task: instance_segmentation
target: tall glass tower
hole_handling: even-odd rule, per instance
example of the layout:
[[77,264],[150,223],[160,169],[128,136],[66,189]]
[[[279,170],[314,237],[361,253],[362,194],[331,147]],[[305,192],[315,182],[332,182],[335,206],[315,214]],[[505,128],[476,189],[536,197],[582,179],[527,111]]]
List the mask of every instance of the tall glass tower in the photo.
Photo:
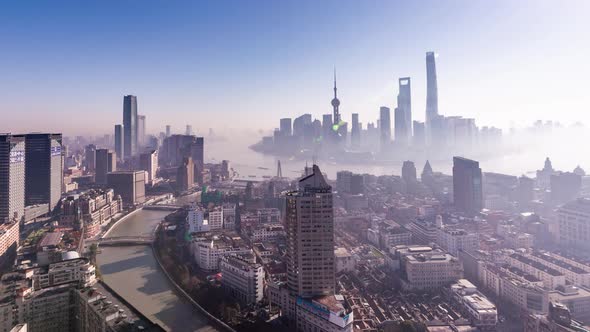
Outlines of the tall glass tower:
[[427,132],[430,133],[428,137],[432,137],[432,121],[439,115],[438,108],[438,100],[437,77],[436,71],[435,52],[427,52],[426,55],[427,86],[427,92],[426,115],[426,122]]
[[137,97],[132,95],[124,96],[123,111],[123,117],[124,139],[123,138],[124,146],[124,157],[128,158],[136,154],[137,150]]

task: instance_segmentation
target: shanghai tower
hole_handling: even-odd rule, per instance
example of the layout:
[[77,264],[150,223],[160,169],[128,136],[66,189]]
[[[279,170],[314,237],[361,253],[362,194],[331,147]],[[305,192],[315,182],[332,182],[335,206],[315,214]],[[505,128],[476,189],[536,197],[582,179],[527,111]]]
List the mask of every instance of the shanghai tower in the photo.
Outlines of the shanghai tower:
[[427,132],[429,132],[432,138],[432,121],[435,120],[438,115],[438,102],[437,79],[435,57],[435,52],[427,52],[426,55],[427,88],[426,118],[426,122]]
[[124,157],[128,158],[136,154],[137,150],[137,97],[132,95],[128,95],[124,97],[123,113],[124,145]]

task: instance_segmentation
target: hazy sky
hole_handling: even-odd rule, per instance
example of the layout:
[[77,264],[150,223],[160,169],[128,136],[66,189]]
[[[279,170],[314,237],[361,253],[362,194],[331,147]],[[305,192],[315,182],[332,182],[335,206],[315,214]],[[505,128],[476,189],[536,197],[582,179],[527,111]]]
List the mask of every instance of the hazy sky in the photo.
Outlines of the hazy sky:
[[222,131],[229,128],[273,129],[281,117],[310,113],[317,117],[331,111],[333,65],[337,67],[341,112],[347,121],[351,113],[358,112],[362,123],[376,120],[379,105],[395,107],[398,76],[412,76],[413,118],[423,120],[425,105],[425,52],[431,50],[438,52],[439,101],[441,114],[475,117],[478,123],[504,127],[531,122],[535,119],[555,119],[567,123],[579,120],[589,124],[590,30],[590,1],[499,1],[370,1],[138,1],[12,1],[3,4],[0,10],[0,115],[0,131],[61,131],[71,134],[112,132],[113,124],[122,122],[122,100],[125,93],[138,95],[139,114],[146,114],[149,132],[162,131],[165,124],[170,124],[179,131],[188,123],[199,129],[212,128]]

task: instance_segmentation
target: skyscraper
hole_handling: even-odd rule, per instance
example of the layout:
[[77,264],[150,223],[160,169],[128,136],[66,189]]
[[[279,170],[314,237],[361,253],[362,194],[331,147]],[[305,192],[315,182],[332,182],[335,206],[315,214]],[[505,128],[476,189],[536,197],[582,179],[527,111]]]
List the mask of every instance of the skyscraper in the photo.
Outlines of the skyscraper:
[[14,218],[19,221],[23,218],[25,205],[25,138],[21,135],[14,135],[6,134],[0,136],[0,223],[4,223]]
[[323,114],[322,119],[322,137],[324,142],[330,142],[330,141],[332,134],[333,121],[332,120],[332,114]]
[[107,184],[107,173],[116,171],[116,155],[111,151],[107,149],[96,149],[96,163],[95,182],[98,184]]
[[427,94],[426,117],[428,123],[433,117],[438,116],[438,99],[437,78],[435,56],[435,52],[427,52],[426,55],[427,84]]
[[434,52],[426,52],[426,133],[428,144],[432,143],[436,139],[432,137],[439,136],[434,132],[441,128],[433,128],[433,122],[438,116],[438,86],[436,76],[436,61]]
[[185,131],[185,135],[193,135],[193,132],[192,125],[188,125],[187,123]]
[[171,135],[171,127],[170,125],[166,125],[165,130],[166,128],[166,137],[170,137]]
[[137,100],[136,96],[129,95],[124,96],[123,111],[124,140],[124,155],[126,159],[135,155],[137,151],[137,107]]
[[90,144],[85,147],[85,161],[84,163],[87,171],[93,172],[95,171],[96,159],[96,147],[94,144]]
[[137,118],[137,150],[141,147],[145,146],[146,132],[146,116],[144,115],[138,115]]
[[195,165],[194,165],[191,157],[189,157],[184,159],[183,163],[178,167],[176,182],[178,191],[186,191],[193,187],[194,183],[194,175]]
[[394,135],[396,144],[403,146],[407,145],[408,141],[407,131],[406,124],[407,126],[406,117],[406,113],[403,108],[397,107],[394,111]]
[[292,134],[292,122],[291,118],[283,118],[281,119],[280,120],[280,131],[281,135],[286,136],[291,136]]
[[124,149],[124,135],[123,126],[119,124],[118,124],[116,125],[115,126],[115,149],[116,155],[118,160],[123,160],[124,158],[124,153],[123,155]]
[[25,202],[26,206],[40,204],[48,204],[50,212],[54,210],[58,203],[61,197],[63,176],[62,151],[62,134],[47,134],[35,133],[25,135]]
[[358,113],[352,113],[352,118],[351,139],[351,145],[354,147],[360,147],[361,137],[360,138],[361,130],[359,121],[359,117]]
[[334,225],[332,190],[325,180],[318,166],[314,164],[313,173],[299,180],[299,187],[297,191],[289,192],[286,196],[286,215],[285,219],[287,236],[287,263],[288,285],[291,295],[307,298],[325,295],[333,295],[335,290]]
[[391,138],[391,127],[390,110],[388,107],[382,106],[380,109],[380,119],[379,124],[380,128],[380,146],[382,151],[386,149],[390,142]]
[[[399,93],[397,99],[398,108],[403,115],[403,122],[400,122],[399,127],[396,120],[395,129],[395,137],[400,143],[407,144],[409,143],[412,136],[412,122],[411,99],[411,82],[410,77],[403,77],[398,80],[399,86]],[[400,132],[398,134],[398,127]],[[397,112],[396,115],[397,118]]]
[[469,214],[475,214],[481,211],[483,204],[482,177],[481,169],[477,161],[472,160],[461,157],[453,157],[453,189],[454,205],[457,210]]
[[424,122],[417,121],[413,121],[413,137],[412,144],[417,147],[421,147],[425,146],[426,142],[426,138],[425,127]]
[[154,185],[157,176],[158,164],[158,150],[150,150],[140,155],[140,168],[147,172],[147,178],[146,183],[150,185]]

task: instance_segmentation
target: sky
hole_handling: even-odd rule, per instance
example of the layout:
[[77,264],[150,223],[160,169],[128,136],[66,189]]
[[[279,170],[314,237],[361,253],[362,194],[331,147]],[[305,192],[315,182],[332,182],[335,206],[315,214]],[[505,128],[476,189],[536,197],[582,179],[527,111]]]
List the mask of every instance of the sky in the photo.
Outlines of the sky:
[[123,95],[137,95],[139,113],[146,115],[148,132],[161,132],[168,123],[179,133],[187,123],[201,133],[210,128],[222,132],[244,129],[269,131],[278,126],[279,119],[309,113],[318,118],[331,111],[333,68],[337,68],[340,109],[344,119],[350,121],[351,113],[358,113],[363,124],[377,120],[379,106],[396,107],[397,78],[407,76],[412,78],[413,119],[423,120],[425,109],[425,51],[436,51],[437,61],[440,114],[474,117],[478,125],[493,125],[504,128],[528,125],[537,119],[556,120],[566,124],[579,121],[589,124],[590,30],[590,1],[580,0],[550,1],[475,0],[451,1],[347,1],[273,1],[138,1],[56,1],[14,1],[3,4],[0,13],[0,132],[50,131],[76,135],[112,133],[114,124],[122,123]]

